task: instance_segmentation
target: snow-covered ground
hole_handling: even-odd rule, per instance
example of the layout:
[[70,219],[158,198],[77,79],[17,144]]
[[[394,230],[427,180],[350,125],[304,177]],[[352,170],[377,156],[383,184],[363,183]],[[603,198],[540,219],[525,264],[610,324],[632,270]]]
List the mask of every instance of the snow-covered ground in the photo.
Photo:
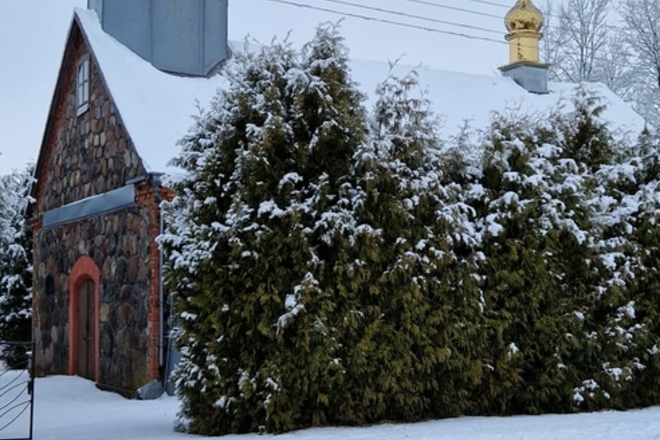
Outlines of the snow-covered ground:
[[[367,428],[334,428],[312,429],[277,436],[277,440],[402,440],[407,439],[430,440],[489,440],[493,439],[520,440],[649,440],[660,439],[660,408],[649,408],[644,410],[573,415],[524,416],[501,418],[460,418],[405,425],[386,424]],[[117,395],[97,390],[91,382],[73,377],[50,377],[36,381],[35,431],[34,440],[99,440],[122,439],[146,440],[190,439],[195,437],[173,432],[173,424],[178,404],[175,398],[166,397],[153,401],[136,401],[126,400]],[[24,435],[27,419],[21,419],[18,424],[0,433],[0,439]],[[243,436],[227,436],[222,439],[261,440],[269,436],[247,435]],[[4,397],[0,397],[0,407],[4,406]]]

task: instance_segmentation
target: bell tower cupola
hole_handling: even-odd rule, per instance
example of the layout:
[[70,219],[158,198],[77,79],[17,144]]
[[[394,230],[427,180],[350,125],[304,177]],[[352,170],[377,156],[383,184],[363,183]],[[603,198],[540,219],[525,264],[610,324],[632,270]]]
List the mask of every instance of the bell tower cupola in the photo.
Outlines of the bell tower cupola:
[[505,26],[509,33],[505,36],[510,46],[510,64],[523,61],[539,63],[539,44],[542,37],[541,29],[544,23],[543,15],[539,9],[529,0],[518,0],[514,7],[505,15]]
[[509,44],[509,64],[500,68],[504,76],[511,77],[521,86],[530,92],[543,94],[548,93],[548,69],[550,65],[540,62],[540,41],[544,35],[541,33],[544,23],[543,13],[529,0],[517,0],[514,6],[505,16],[504,22],[508,32],[505,37]]

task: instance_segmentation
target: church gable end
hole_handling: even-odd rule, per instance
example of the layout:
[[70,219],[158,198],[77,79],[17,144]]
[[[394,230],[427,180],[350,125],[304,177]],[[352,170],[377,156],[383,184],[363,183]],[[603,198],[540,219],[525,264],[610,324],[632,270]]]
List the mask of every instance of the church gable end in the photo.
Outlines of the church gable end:
[[[37,202],[34,210],[38,214],[93,196],[102,194],[123,187],[128,180],[147,174],[122,123],[120,116],[104,82],[103,77],[79,27],[78,23],[74,20],[67,44],[67,48],[57,85],[37,167],[37,189],[33,194]],[[81,103],[81,94],[85,94],[86,103]]]

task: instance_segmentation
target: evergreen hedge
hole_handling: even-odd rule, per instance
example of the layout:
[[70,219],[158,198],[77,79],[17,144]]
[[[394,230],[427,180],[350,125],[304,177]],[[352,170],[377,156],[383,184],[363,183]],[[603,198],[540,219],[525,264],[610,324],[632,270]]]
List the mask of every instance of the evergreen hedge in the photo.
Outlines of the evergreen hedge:
[[656,404],[660,395],[658,349],[658,206],[658,137],[648,132],[633,142],[611,132],[599,98],[583,87],[565,106],[542,118],[507,112],[493,115],[491,126],[479,135],[467,128],[456,138],[442,139],[439,124],[414,72],[398,77],[393,70],[376,91],[371,112],[350,76],[347,51],[335,25],[322,25],[311,42],[297,52],[286,41],[239,53],[225,66],[229,83],[182,141],[182,153],[172,162],[187,173],[168,182],[178,195],[166,208],[168,230],[159,240],[168,253],[166,276],[181,330],[176,339],[184,357],[175,375],[183,406],[180,415],[183,429],[205,435],[265,431],[277,433],[311,426],[358,425],[388,421],[413,421],[466,414],[486,415],[582,411]]

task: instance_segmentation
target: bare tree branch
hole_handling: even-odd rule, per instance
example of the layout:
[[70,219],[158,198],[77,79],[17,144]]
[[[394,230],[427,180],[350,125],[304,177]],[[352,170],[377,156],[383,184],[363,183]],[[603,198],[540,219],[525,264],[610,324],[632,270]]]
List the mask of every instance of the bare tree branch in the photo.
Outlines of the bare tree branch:
[[624,26],[622,37],[623,42],[632,53],[631,62],[635,65],[637,74],[633,100],[635,109],[649,122],[656,127],[660,127],[660,108],[658,104],[660,99],[660,0],[621,0],[619,10]]
[[576,82],[587,81],[598,81],[596,64],[598,59],[604,56],[608,46],[608,31],[607,18],[612,0],[567,0],[559,9],[558,15],[559,21],[558,28],[553,31],[560,35],[556,40],[562,43],[557,48],[561,62],[557,69],[560,79]]

